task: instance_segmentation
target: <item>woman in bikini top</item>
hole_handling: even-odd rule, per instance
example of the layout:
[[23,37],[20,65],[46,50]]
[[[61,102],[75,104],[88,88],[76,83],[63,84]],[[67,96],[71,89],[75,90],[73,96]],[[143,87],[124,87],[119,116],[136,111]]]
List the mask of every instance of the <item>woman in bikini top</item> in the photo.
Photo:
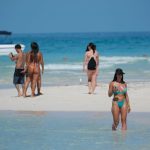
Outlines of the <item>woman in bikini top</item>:
[[113,119],[114,121],[112,126],[112,130],[116,130],[117,127],[119,123],[119,117],[120,119],[119,115],[121,115],[122,130],[126,130],[127,129],[126,120],[127,116],[127,112],[130,112],[130,108],[129,99],[127,91],[127,84],[124,82],[123,77],[124,71],[123,73],[122,69],[118,68],[115,73],[113,81],[109,84],[108,96],[111,97],[113,94],[114,96],[112,103],[112,111]]
[[112,85],[113,87],[113,92],[114,96],[113,100],[116,101],[121,101],[127,98],[125,96],[127,92],[127,88],[125,83],[120,83],[115,81],[111,83],[114,85]]

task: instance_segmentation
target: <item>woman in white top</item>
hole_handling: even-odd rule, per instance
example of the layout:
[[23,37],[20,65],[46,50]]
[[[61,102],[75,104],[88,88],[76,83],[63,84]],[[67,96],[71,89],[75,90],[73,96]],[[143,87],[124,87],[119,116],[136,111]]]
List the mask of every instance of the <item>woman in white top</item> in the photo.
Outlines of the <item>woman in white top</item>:
[[87,73],[88,80],[89,94],[93,94],[95,90],[96,86],[97,82],[96,84],[96,79],[98,74],[99,60],[99,55],[97,51],[96,50],[96,45],[92,43],[89,43],[87,47],[84,60],[83,67],[83,71],[86,71]]

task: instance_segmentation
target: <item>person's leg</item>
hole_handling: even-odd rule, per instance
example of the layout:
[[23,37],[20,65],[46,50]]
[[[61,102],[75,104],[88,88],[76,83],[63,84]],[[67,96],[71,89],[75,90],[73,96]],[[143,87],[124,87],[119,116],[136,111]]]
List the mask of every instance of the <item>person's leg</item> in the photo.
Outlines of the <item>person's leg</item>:
[[21,96],[21,92],[19,86],[19,77],[17,73],[17,69],[16,68],[14,73],[13,80],[13,85],[14,83],[16,90],[17,88],[18,96],[19,98]]
[[26,92],[27,94],[27,89],[29,85],[30,81],[31,83],[32,76],[28,76],[26,79],[23,90],[23,96],[26,97],[27,96]]
[[24,89],[25,79],[25,75],[23,74],[24,75],[20,76],[20,83],[22,87],[21,97],[22,95],[23,97]]
[[42,95],[41,90],[41,73],[38,78],[37,85],[37,91],[38,95]]
[[92,93],[94,93],[96,86],[96,71],[93,71],[92,78],[92,83],[91,81],[92,89]]
[[127,130],[127,126],[126,122],[127,116],[127,106],[125,102],[121,109],[121,120],[122,126],[122,130]]
[[88,84],[89,92],[87,93],[91,94],[92,92],[92,84],[91,86],[92,76],[91,71],[88,70],[87,72],[88,80]]
[[33,78],[31,86],[32,92],[31,96],[34,97],[35,95],[35,91],[37,82],[39,75],[40,74],[33,74]]
[[22,95],[20,89],[19,84],[15,84],[16,90],[17,88],[18,96],[19,97]]
[[22,84],[22,94],[21,94],[23,97],[24,89],[24,85],[26,84]]
[[97,85],[97,80],[99,72],[99,68],[97,68],[96,71],[96,87]]
[[116,130],[117,127],[119,123],[119,112],[120,112],[117,102],[112,102],[112,111],[113,119],[112,130]]

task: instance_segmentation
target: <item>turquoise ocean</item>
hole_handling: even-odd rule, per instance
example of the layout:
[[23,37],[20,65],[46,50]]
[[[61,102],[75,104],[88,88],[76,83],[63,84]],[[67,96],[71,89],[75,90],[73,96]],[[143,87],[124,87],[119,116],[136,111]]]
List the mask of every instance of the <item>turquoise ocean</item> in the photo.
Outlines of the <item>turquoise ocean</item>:
[[[116,150],[150,150],[150,118],[149,120],[150,113],[145,113],[131,112],[128,116],[128,129],[126,132],[122,132],[119,124],[118,130],[114,132],[111,130],[112,118],[111,112],[39,112],[7,111],[0,111],[0,150],[48,150],[103,150],[107,149]],[[44,86],[80,85],[79,80],[82,79],[82,84],[87,84],[86,74],[82,72],[82,65],[86,47],[89,42],[94,42],[100,55],[100,67],[98,79],[98,83],[104,83],[108,84],[112,79],[114,74],[115,69],[119,67],[123,69],[125,73],[125,81],[132,83],[145,82],[150,82],[150,32],[131,32],[127,33],[61,33],[39,34],[13,34],[11,40],[15,43],[21,43],[26,46],[24,52],[30,51],[30,43],[33,41],[39,42],[40,50],[43,54],[45,63],[45,71],[42,77],[43,85]],[[14,88],[12,81],[15,64],[9,60],[8,56],[4,55],[0,55],[0,88]]]
[[[89,42],[94,42],[100,55],[100,68],[98,80],[99,83],[104,82],[108,82],[112,80],[114,73],[115,69],[119,67],[123,69],[125,73],[125,80],[128,82],[144,82],[150,80],[150,32],[127,32],[123,33],[64,33],[30,34],[12,34],[11,40],[15,43],[21,43],[26,46],[24,51],[26,52],[30,50],[30,42],[35,41],[39,43],[40,49],[43,54],[45,63],[45,70],[44,74],[42,78],[43,82],[43,85],[53,86],[58,85],[78,85],[81,78],[84,85],[87,81],[86,74],[82,72],[82,65],[86,47]],[[12,85],[12,80],[15,64],[9,60],[8,56],[0,55],[0,86],[8,86]]]

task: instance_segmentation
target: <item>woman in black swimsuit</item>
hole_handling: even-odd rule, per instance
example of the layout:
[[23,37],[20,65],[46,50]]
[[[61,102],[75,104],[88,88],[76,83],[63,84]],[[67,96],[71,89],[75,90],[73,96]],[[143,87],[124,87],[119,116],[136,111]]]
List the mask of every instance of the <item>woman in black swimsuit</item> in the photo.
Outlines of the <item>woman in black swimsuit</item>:
[[93,94],[95,90],[96,86],[96,79],[98,74],[99,62],[99,55],[97,51],[96,50],[96,45],[92,44],[94,43],[89,43],[87,47],[87,49],[85,55],[83,67],[83,71],[86,71],[87,72],[88,80],[89,94]]

